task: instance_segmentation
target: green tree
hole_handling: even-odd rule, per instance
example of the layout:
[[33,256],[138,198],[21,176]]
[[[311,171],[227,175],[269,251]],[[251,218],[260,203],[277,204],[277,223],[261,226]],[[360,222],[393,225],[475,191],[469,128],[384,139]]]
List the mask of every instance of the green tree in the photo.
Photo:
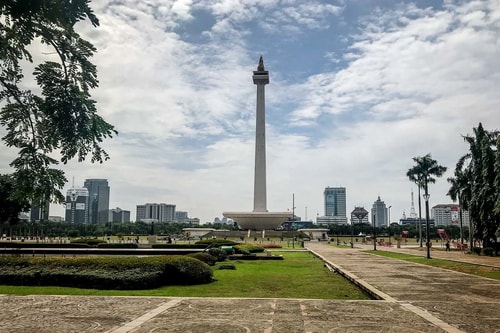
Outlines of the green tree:
[[[435,183],[437,177],[440,177],[446,172],[447,168],[438,164],[436,160],[432,159],[430,152],[429,154],[419,157],[414,157],[413,159],[416,165],[407,172],[407,176],[411,179],[413,178],[418,180],[419,184],[423,185],[425,195],[428,195],[428,183]],[[429,242],[431,234],[431,231],[429,227],[427,227],[427,242]],[[429,216],[428,206],[428,202],[426,202],[426,216]],[[430,254],[428,244],[427,247],[427,258],[430,258]]]
[[469,178],[468,170],[463,168],[462,163],[458,163],[455,169],[454,176],[447,179],[451,186],[447,194],[454,202],[458,200],[459,209],[460,231],[460,235],[461,243],[463,243],[463,212],[468,210],[468,208],[471,196],[471,187],[469,182]]
[[408,170],[406,174],[410,181],[416,184],[418,189],[418,223],[419,239],[420,247],[422,247],[422,231],[421,204],[421,191],[424,187],[423,180],[422,181],[421,165],[418,164],[414,166]]
[[472,129],[475,134],[464,136],[464,140],[469,144],[469,152],[460,159],[457,165],[463,166],[467,171],[469,177],[470,189],[470,198],[468,206],[473,238],[482,240],[483,246],[487,247],[496,241],[496,231],[499,227],[500,223],[500,215],[496,207],[497,199],[499,195],[498,180],[499,167],[497,163],[499,159],[497,146],[498,136],[498,132],[489,132],[484,129],[481,123],[476,127]]
[[15,224],[19,222],[19,218],[18,217],[20,212],[27,212],[31,206],[27,200],[19,200],[12,198],[15,186],[13,177],[10,175],[0,175],[0,223],[7,223],[11,225]]
[[[19,200],[27,200],[34,204],[43,204],[47,202],[61,202],[65,199],[60,190],[64,186],[66,179],[62,170],[54,167],[60,162],[53,157],[57,153],[61,162],[66,163],[75,157],[81,162],[90,154],[92,162],[102,162],[110,157],[101,147],[100,142],[118,132],[97,114],[95,101],[91,99],[90,90],[98,86],[96,67],[89,60],[96,50],[93,45],[79,36],[74,29],[76,23],[88,19],[93,26],[98,26],[99,22],[88,4],[90,0],[3,0],[0,4],[0,102],[3,106],[0,112],[0,125],[6,128],[6,134],[2,138],[6,145],[18,149],[18,156],[9,164],[14,170],[15,186],[13,197]],[[37,93],[25,88],[23,66],[28,62],[33,63],[33,58],[28,49],[34,43],[42,43],[55,51],[36,55],[45,59],[36,65],[33,74],[39,88]]]

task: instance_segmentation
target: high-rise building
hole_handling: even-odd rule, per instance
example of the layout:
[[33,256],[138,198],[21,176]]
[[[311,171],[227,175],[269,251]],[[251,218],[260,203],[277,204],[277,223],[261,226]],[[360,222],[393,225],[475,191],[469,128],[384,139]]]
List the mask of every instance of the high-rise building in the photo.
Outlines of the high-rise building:
[[378,198],[374,203],[371,210],[372,224],[374,219],[375,223],[375,226],[378,227],[383,226],[387,226],[388,224],[388,210],[386,206],[385,202],[380,199],[379,195]]
[[126,210],[122,210],[121,208],[117,207],[118,208],[111,209],[109,210],[108,217],[108,222],[130,222],[130,211]]
[[[460,207],[456,204],[439,204],[431,208],[431,215],[435,222],[435,226],[446,226],[451,225],[460,226]],[[469,216],[468,211],[462,211],[462,226],[469,226]]]
[[66,200],[65,221],[69,223],[88,223],[88,209],[89,193],[86,188],[77,188],[73,187],[67,191]]
[[324,199],[325,215],[320,217],[318,215],[316,222],[318,224],[347,224],[346,205],[346,189],[343,187],[327,187],[324,191]]
[[35,221],[48,220],[49,218],[49,212],[50,204],[48,201],[44,206],[43,208],[37,205],[32,205],[30,209],[30,221]]
[[184,211],[175,211],[175,220],[180,222],[184,222],[189,219],[188,214],[188,212]]
[[110,188],[107,179],[86,179],[84,183],[84,187],[88,190],[89,199],[88,206],[88,222],[91,223],[108,222],[108,216],[109,206]]
[[152,220],[160,222],[171,222],[175,220],[175,209],[176,205],[171,204],[159,203],[147,203],[143,205],[136,205],[136,221],[148,220]]
[[325,212],[325,216],[346,217],[346,191],[345,187],[327,187],[324,191]]

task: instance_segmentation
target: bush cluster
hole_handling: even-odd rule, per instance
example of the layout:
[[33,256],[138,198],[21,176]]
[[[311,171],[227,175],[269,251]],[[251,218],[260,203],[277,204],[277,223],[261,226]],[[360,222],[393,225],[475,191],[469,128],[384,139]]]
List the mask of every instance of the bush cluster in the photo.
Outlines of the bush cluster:
[[488,256],[493,256],[495,251],[493,247],[486,247],[482,249],[482,254]]
[[208,246],[201,244],[153,244],[150,246],[154,249],[170,248],[183,249],[204,249]]
[[480,255],[482,250],[480,247],[473,247],[472,250],[473,253],[477,255]]
[[100,239],[88,238],[79,238],[81,239],[77,239],[71,240],[71,243],[80,244],[86,244],[89,246],[96,246],[99,244],[108,243],[105,241]]
[[99,248],[121,248],[132,249],[136,249],[139,247],[138,244],[134,243],[100,243],[96,246]]
[[36,257],[0,257],[0,283],[11,285],[26,285],[59,286],[100,289],[121,289],[125,290],[142,289],[150,289],[168,285],[179,285],[202,284],[211,282],[213,274],[212,269],[202,261],[186,256],[155,256],[151,257],[84,257],[68,258],[50,257],[46,258]]
[[210,239],[200,240],[195,243],[196,244],[202,245],[202,244],[207,246],[209,245],[218,246],[222,246],[226,245],[228,246],[235,245],[239,244],[239,243],[229,240],[220,239],[216,238],[217,239]]
[[198,252],[196,253],[189,254],[186,256],[189,256],[199,260],[209,265],[210,266],[214,266],[217,261],[217,258],[206,252]]
[[14,242],[0,242],[0,248],[57,248],[89,248],[89,245],[85,243],[56,243],[58,242],[50,243],[34,243]]
[[283,247],[279,244],[271,243],[267,243],[259,245],[265,249],[268,248],[281,248]]
[[215,257],[219,262],[224,261],[227,259],[228,253],[224,250],[220,248],[216,247],[212,248],[209,248],[207,252],[211,255]]
[[242,254],[261,253],[265,251],[265,249],[261,246],[256,244],[252,244],[249,243],[245,244],[240,244],[233,246],[234,249],[237,254]]

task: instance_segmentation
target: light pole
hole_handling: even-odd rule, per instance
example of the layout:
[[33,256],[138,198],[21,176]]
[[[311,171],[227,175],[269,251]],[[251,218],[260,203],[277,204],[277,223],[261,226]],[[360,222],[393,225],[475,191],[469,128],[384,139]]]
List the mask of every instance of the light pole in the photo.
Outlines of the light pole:
[[427,259],[431,259],[430,252],[430,238],[429,219],[429,200],[430,196],[428,193],[427,184],[426,182],[424,198],[425,202],[426,216],[426,239],[427,255]]
[[292,193],[292,226],[291,224],[292,230],[292,248],[295,248],[295,243],[294,226],[295,217],[294,212],[295,207],[294,200],[294,193]]
[[392,206],[392,205],[388,207],[388,228],[389,242],[389,246],[391,246],[391,244],[390,237],[391,239],[390,227],[391,223],[390,218],[390,210]]
[[376,223],[375,219],[376,221],[376,216],[374,213],[373,218],[373,243],[375,252],[377,250],[376,245],[376,226],[375,221]]
[[418,202],[419,208],[419,218],[418,222],[419,226],[419,239],[420,247],[422,247],[422,227],[421,210],[421,196],[420,183],[419,181],[418,188],[418,194],[419,198]]

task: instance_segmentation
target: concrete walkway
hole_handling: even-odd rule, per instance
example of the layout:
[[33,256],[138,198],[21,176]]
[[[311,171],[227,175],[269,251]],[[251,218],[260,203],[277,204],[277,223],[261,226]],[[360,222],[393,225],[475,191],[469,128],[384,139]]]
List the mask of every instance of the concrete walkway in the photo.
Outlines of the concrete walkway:
[[395,332],[500,332],[500,282],[368,254],[357,249],[346,249],[334,248],[325,243],[307,242],[306,246],[327,261],[328,265],[341,270],[346,276],[378,296],[381,300],[359,301],[287,299],[188,298],[156,297],[34,296],[0,295],[0,333],[21,332],[66,332],[151,333],[168,332],[217,333],[260,332],[264,333],[323,332]]
[[[366,287],[383,299],[389,302],[394,302],[427,320],[444,330],[450,332],[500,332],[500,281],[488,279],[442,269],[383,257],[363,252],[358,248],[352,249],[337,248],[315,242],[311,242],[305,245],[311,250],[342,272],[349,278]],[[465,258],[469,261],[481,257],[463,254],[459,252],[432,251],[431,257],[455,257]],[[419,253],[425,257],[425,251],[414,249],[379,248],[381,250]],[[498,258],[488,258],[494,260]]]

